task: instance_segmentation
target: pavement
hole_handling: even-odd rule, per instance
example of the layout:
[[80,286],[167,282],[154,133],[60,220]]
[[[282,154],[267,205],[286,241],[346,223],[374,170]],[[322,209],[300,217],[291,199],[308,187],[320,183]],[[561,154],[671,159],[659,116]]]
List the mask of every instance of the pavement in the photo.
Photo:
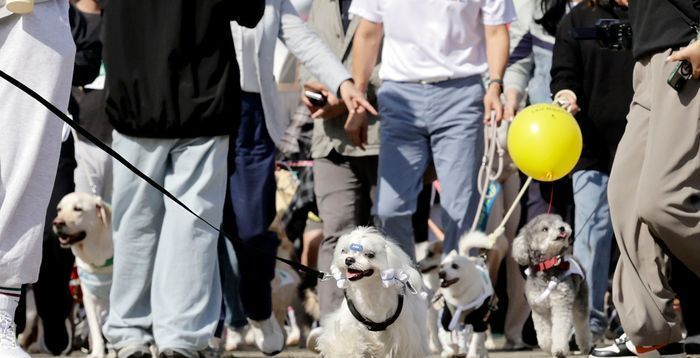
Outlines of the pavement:
[[[508,352],[495,350],[489,352],[489,358],[544,358],[549,356],[538,349],[531,351],[526,351]],[[289,348],[275,357],[284,358],[314,358],[319,356],[305,349],[295,348]],[[266,356],[253,348],[232,352],[226,352],[223,357],[226,358],[261,358]],[[57,358],[54,356],[43,354],[32,354],[32,358]],[[73,358],[80,357],[88,357],[84,354],[75,352],[69,356],[62,356],[58,358],[69,357]],[[504,342],[503,337],[495,337],[495,342],[498,347],[502,346]],[[571,355],[571,357],[586,357],[586,355]],[[689,355],[688,357],[700,358],[700,355]],[[429,358],[438,358],[440,355],[434,355]]]

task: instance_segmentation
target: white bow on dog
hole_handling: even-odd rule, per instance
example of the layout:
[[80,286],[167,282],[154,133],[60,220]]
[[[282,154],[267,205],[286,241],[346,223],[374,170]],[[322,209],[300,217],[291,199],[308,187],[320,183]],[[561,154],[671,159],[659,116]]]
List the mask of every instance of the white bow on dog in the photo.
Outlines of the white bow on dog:
[[392,267],[381,272],[382,283],[385,288],[388,288],[392,286],[398,286],[402,288],[406,287],[412,294],[417,294],[418,292],[409,282],[410,277],[407,273],[402,270],[393,269]]

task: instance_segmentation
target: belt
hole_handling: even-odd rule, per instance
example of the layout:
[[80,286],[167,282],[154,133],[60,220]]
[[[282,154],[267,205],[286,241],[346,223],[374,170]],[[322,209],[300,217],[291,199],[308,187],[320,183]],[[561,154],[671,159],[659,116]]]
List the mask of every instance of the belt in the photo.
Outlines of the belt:
[[443,76],[438,76],[440,77],[435,77],[424,79],[412,81],[408,81],[411,82],[423,84],[432,84],[447,81],[451,79],[453,79],[453,77]]

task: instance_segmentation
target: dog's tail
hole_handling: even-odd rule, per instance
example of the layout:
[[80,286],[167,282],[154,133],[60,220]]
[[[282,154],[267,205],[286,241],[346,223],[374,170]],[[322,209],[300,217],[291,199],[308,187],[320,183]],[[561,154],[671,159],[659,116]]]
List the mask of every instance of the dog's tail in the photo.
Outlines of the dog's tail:
[[459,240],[459,253],[463,255],[468,255],[470,250],[476,248],[483,249],[492,249],[493,244],[486,234],[480,231],[471,231],[462,235]]

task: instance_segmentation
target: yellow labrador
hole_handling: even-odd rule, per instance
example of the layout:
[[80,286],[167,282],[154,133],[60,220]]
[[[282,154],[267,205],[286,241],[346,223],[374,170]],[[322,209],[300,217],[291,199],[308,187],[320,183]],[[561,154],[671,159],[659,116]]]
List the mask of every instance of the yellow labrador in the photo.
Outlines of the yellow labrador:
[[111,229],[111,211],[108,205],[100,197],[85,193],[74,192],[67,195],[59,202],[57,209],[57,216],[53,222],[53,230],[59,238],[62,247],[71,249],[76,258],[85,309],[90,332],[91,357],[105,357],[105,348],[101,328],[109,308],[109,293],[112,277],[113,247]]

